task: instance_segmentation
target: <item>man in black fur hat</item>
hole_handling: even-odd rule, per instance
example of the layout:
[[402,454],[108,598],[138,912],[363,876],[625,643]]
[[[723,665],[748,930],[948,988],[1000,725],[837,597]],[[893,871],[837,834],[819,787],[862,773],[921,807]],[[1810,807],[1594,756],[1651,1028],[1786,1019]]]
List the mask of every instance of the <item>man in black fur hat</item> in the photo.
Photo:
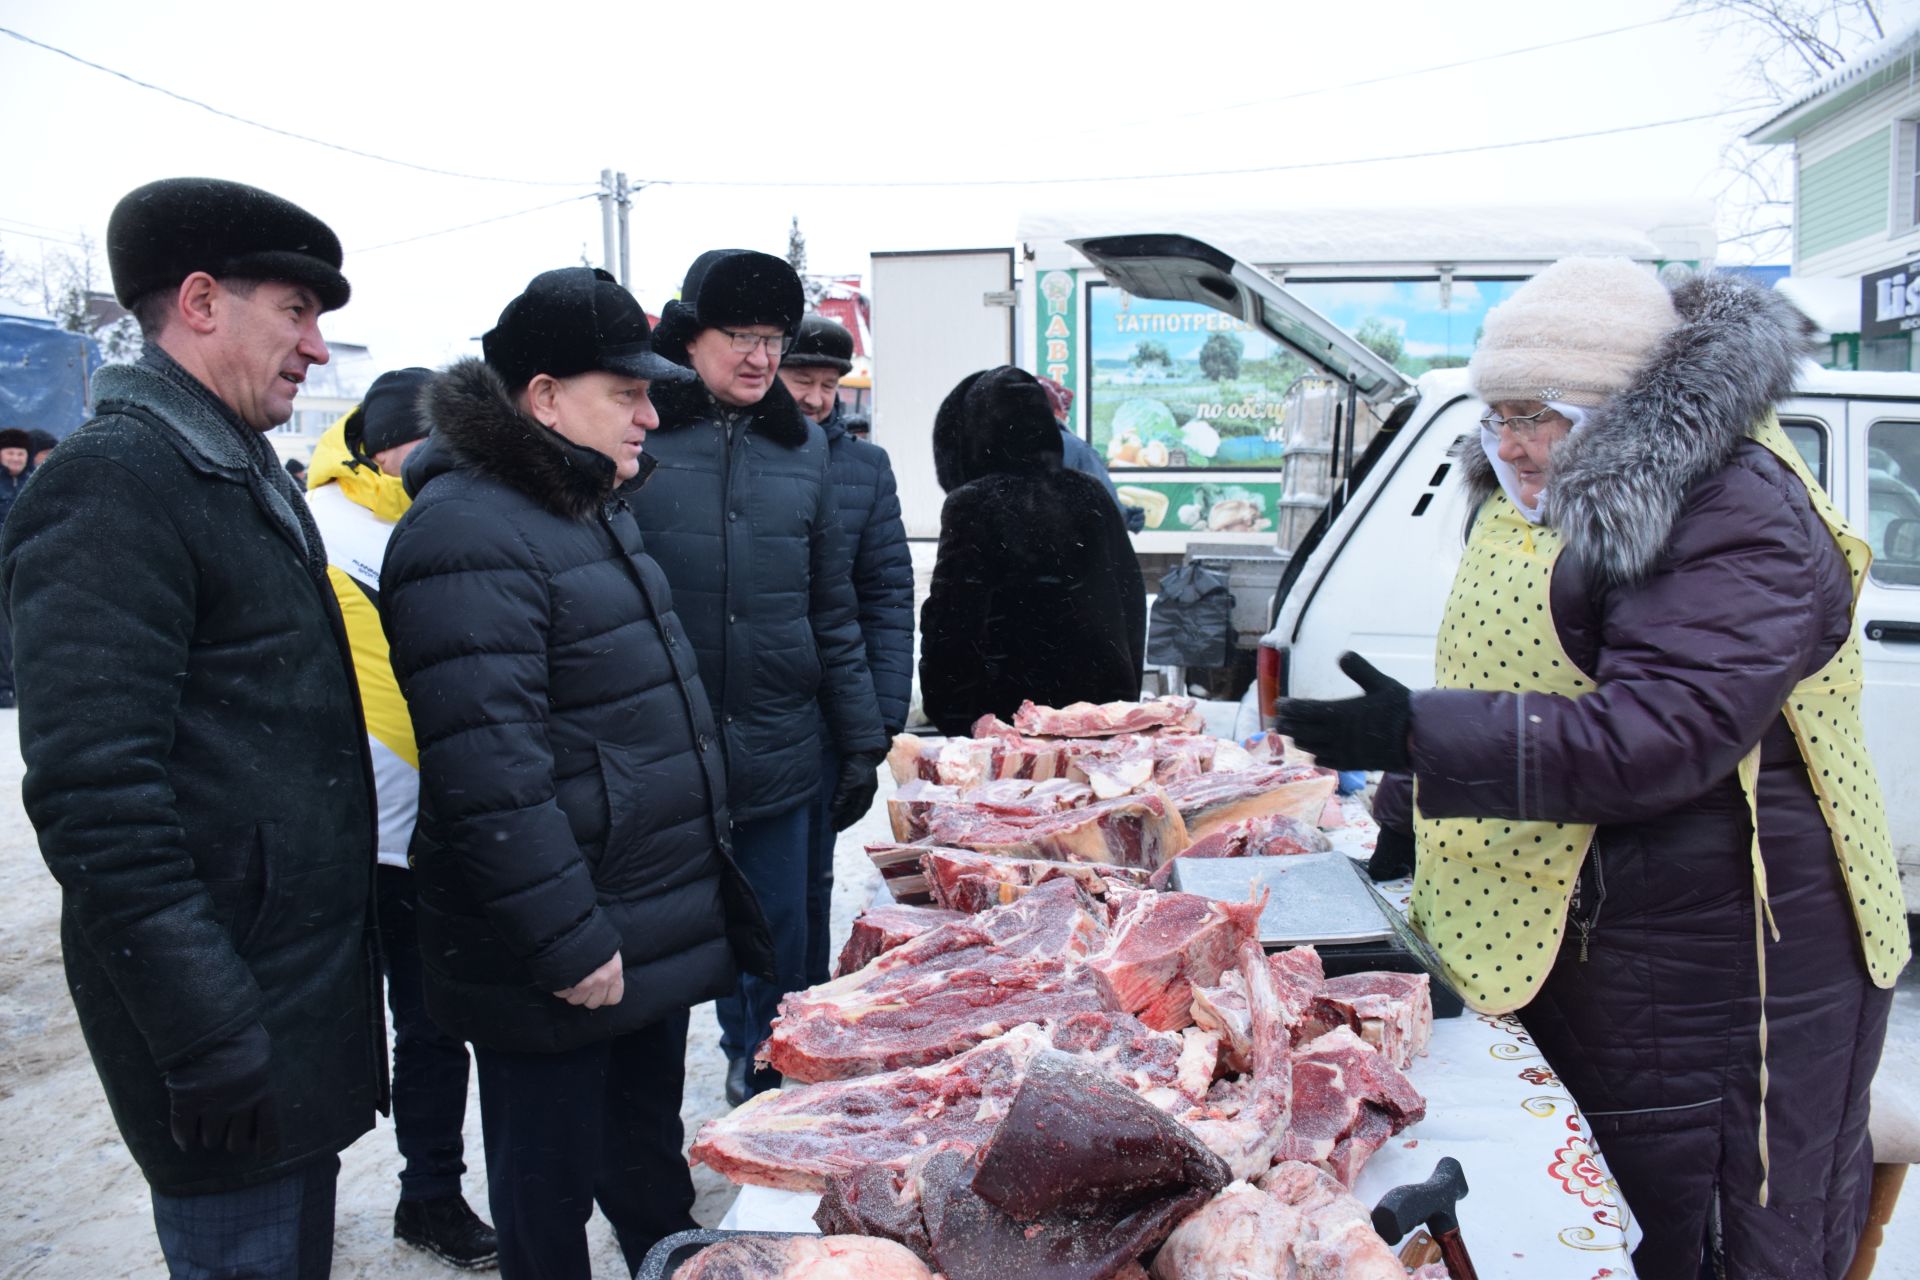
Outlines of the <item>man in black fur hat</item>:
[[730,1098],[735,1103],[778,1083],[778,1074],[752,1065],[784,993],[806,987],[808,806],[819,789],[822,725],[842,760],[830,794],[831,824],[840,831],[866,813],[877,790],[877,768],[888,746],[868,668],[824,431],[803,416],[776,373],[805,307],[801,282],[787,262],[763,253],[735,249],[704,252],[689,268],[680,299],[667,303],[655,341],[660,354],[698,373],[698,380],[659,389],[660,428],[648,446],[660,468],[634,509],[648,546],[672,583],[725,744],[735,853],[767,912],[779,957],[774,981],[744,977],[739,991],[718,1003]]
[[264,190],[212,179],[169,179],[137,189],[118,204],[107,227],[115,296],[140,319],[147,346],[138,364],[105,366],[92,379],[97,416],[63,442],[19,498],[0,540],[0,582],[17,643],[25,806],[63,894],[62,952],[81,1025],[121,1133],[150,1184],[158,1238],[173,1276],[324,1278],[330,1269],[337,1153],[370,1127],[387,1097],[372,904],[374,829],[370,767],[344,630],[327,583],[325,551],[307,508],[262,433],[288,420],[307,369],[330,358],[317,320],[349,299],[339,241],[320,219]]

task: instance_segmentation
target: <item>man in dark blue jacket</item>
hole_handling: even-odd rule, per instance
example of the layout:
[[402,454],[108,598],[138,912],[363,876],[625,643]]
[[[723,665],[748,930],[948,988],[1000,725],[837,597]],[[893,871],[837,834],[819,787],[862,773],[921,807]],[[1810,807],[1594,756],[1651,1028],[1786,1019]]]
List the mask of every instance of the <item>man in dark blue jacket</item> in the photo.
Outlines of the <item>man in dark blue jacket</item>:
[[779,961],[773,982],[748,977],[719,1007],[731,1099],[777,1085],[778,1073],[752,1068],[783,994],[806,986],[807,860],[810,806],[820,786],[821,719],[843,762],[829,799],[835,826],[843,829],[867,811],[877,790],[877,768],[888,746],[867,663],[824,431],[804,418],[776,373],[805,307],[800,280],[783,259],[745,250],[713,250],[698,257],[684,279],[681,298],[666,304],[654,342],[660,354],[697,372],[699,380],[659,388],[660,427],[648,446],[659,467],[634,509],[649,550],[664,569],[699,659],[701,674],[724,740],[736,854],[768,915]]
[[[7,515],[32,472],[31,450],[33,442],[31,433],[17,428],[0,429],[0,525],[4,525]],[[4,618],[0,616],[0,708],[12,708],[15,704],[11,630],[6,626]]]
[[[782,361],[778,373],[803,414],[821,426],[827,437],[842,526],[852,551],[852,581],[859,604],[859,622],[884,728],[889,738],[902,731],[911,697],[913,644],[913,571],[893,471],[885,449],[852,436],[837,392],[840,379],[852,369],[853,336],[842,326],[816,313],[803,317],[793,346]],[[810,985],[830,978],[830,914],[835,836],[830,800],[842,761],[830,738],[822,740],[822,785],[813,810],[807,893],[807,977]]]

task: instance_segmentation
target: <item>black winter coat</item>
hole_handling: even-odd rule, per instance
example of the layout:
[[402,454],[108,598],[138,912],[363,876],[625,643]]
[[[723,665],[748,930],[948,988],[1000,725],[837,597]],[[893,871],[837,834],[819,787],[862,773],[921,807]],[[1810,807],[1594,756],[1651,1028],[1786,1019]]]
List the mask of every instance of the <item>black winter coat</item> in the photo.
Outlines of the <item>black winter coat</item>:
[[34,473],[34,468],[29,466],[16,476],[0,467],[0,524],[3,524],[26,484]]
[[931,591],[922,613],[921,689],[925,712],[942,733],[963,736],[983,713],[1010,718],[1024,698],[1046,705],[1136,699],[1140,693],[1145,641],[1145,594],[1140,570],[1117,507],[1093,477],[1061,468],[1062,436],[1038,383],[1026,372],[1008,366],[968,377],[943,403],[934,431],[936,471],[947,494]]
[[[102,368],[92,384],[99,415],[62,444],[15,506],[0,544],[0,576],[13,629],[27,810],[63,895],[62,948],[79,1020],[121,1133],[154,1189],[195,1195],[262,1182],[351,1144],[384,1103],[386,1051],[371,903],[375,835],[371,771],[344,630],[319,561],[302,549],[312,530],[288,475],[257,463],[242,424],[188,378],[145,364]],[[267,1031],[282,1145],[267,1157],[180,1150],[170,1137],[163,1073],[257,1023]]]
[[732,816],[739,823],[789,811],[811,799],[819,787],[820,717],[840,754],[883,751],[887,745],[862,639],[846,538],[841,529],[825,434],[802,416],[783,383],[776,377],[766,397],[748,409],[723,406],[698,382],[653,386],[661,423],[646,445],[659,467],[632,506],[649,551],[664,570],[699,658],[702,679],[724,735]]
[[[393,532],[382,571],[381,614],[420,750],[421,805],[413,847],[428,1012],[448,1033],[503,1051],[558,1052],[623,1034],[731,989],[737,968],[764,969],[771,948],[757,903],[730,858],[721,752],[692,653],[660,569],[646,554],[625,501],[634,484],[613,495],[614,464],[522,416],[484,363],[467,359],[434,380],[422,397],[434,434],[406,470],[417,499]],[[595,1011],[568,1004],[551,994],[583,979],[618,950],[625,965],[625,998]]]
[[859,605],[859,622],[883,727],[889,739],[903,730],[911,699],[913,672],[913,569],[890,460],[884,448],[853,437],[847,430],[844,406],[837,406],[823,427],[829,444],[832,478],[844,533],[852,552],[852,582]]

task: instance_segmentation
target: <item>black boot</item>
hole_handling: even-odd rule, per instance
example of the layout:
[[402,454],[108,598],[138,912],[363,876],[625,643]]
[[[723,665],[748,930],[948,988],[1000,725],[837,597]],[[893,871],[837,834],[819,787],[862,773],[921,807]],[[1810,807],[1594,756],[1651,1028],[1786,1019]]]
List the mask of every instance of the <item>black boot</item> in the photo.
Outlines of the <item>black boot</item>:
[[761,1093],[780,1088],[784,1081],[779,1072],[769,1068],[753,1070],[747,1082],[752,1095],[756,1096]]
[[726,1076],[725,1093],[729,1105],[737,1107],[747,1101],[755,1091],[750,1087],[749,1080],[752,1065],[749,1059],[742,1058],[729,1060]]
[[393,1232],[398,1240],[431,1254],[457,1268],[469,1270],[495,1269],[498,1264],[497,1238],[494,1229],[476,1215],[461,1195],[429,1200],[402,1200],[396,1209]]

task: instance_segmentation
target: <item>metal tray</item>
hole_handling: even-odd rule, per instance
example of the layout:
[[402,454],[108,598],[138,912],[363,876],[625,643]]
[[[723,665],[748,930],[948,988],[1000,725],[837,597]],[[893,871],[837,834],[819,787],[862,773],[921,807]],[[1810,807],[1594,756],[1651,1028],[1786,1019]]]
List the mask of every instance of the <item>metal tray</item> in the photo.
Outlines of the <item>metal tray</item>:
[[712,1229],[700,1229],[680,1232],[663,1238],[649,1251],[634,1280],[669,1280],[678,1267],[706,1247],[727,1239],[747,1236],[789,1238],[806,1233],[774,1231],[743,1231]]
[[1258,925],[1260,943],[1266,947],[1375,941],[1390,938],[1394,933],[1376,898],[1354,874],[1352,859],[1335,851],[1288,856],[1266,857],[1175,859],[1172,884],[1179,890],[1227,901],[1243,902],[1258,895],[1263,886],[1271,891]]

